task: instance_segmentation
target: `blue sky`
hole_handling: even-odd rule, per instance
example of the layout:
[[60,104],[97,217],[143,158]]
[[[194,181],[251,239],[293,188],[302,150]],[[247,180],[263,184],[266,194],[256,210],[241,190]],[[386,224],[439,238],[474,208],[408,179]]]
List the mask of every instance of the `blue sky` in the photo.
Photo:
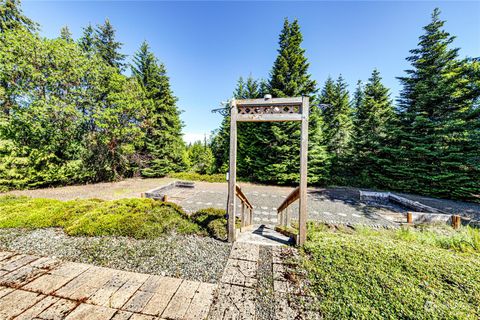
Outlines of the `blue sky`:
[[320,86],[329,75],[336,77],[341,73],[349,84],[352,92],[357,80],[367,80],[373,68],[379,69],[394,98],[398,95],[400,88],[397,78],[409,66],[405,60],[409,50],[415,47],[422,32],[422,27],[428,23],[433,8],[438,7],[442,10],[442,18],[447,21],[446,30],[457,37],[454,45],[461,48],[460,56],[480,56],[480,2],[411,2],[372,1],[360,2],[212,2],[109,1],[23,1],[23,9],[27,15],[41,24],[43,36],[56,37],[64,24],[69,26],[75,38],[80,37],[84,25],[102,23],[107,16],[117,30],[118,40],[124,43],[123,52],[131,56],[138,48],[143,40],[147,40],[158,58],[166,64],[174,92],[179,99],[178,105],[183,111],[185,139],[191,141],[218,127],[222,116],[210,113],[211,109],[219,107],[220,102],[230,98],[239,75],[267,78],[276,56],[278,37],[285,17],[298,19],[304,35],[304,47],[310,63],[310,72]]

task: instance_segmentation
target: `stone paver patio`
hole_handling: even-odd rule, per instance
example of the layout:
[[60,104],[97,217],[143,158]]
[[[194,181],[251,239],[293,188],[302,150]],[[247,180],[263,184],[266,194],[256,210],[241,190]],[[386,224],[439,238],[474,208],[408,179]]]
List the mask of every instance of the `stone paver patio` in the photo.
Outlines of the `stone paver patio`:
[[121,271],[84,264],[60,261],[56,259],[0,251],[0,319],[35,319],[50,320],[57,319],[114,320],[127,319],[131,320],[152,319],[206,319],[212,302],[216,285],[212,284],[166,277]]
[[[346,188],[328,189],[322,189],[308,188],[308,203],[307,207],[308,219],[334,224],[357,224],[378,227],[393,226],[397,224],[381,216],[395,213],[387,208],[370,206],[360,202],[358,191]],[[169,201],[175,202],[182,206],[187,212],[194,212],[200,209],[212,207],[226,209],[227,193],[226,183],[213,183],[195,182],[196,186],[192,189],[186,188],[175,188],[167,192]],[[262,224],[273,226],[277,224],[277,209],[294,188],[287,187],[258,185],[247,183],[240,183],[242,190],[254,207],[254,224]],[[293,218],[298,219],[298,201],[290,206]],[[241,207],[239,200],[236,206]],[[239,209],[236,214],[241,214]]]

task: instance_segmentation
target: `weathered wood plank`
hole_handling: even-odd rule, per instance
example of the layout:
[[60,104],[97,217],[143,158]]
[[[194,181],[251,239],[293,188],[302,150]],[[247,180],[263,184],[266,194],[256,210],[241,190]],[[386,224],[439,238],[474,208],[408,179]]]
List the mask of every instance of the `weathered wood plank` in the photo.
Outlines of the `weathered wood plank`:
[[139,290],[127,301],[123,307],[123,309],[128,311],[135,312],[141,312],[154,295],[154,292],[141,291]]
[[211,305],[213,301],[214,293],[216,286],[215,284],[201,283],[195,295],[192,300],[188,309],[183,319],[199,320],[206,319]]
[[30,320],[36,318],[40,314],[59,300],[59,298],[51,296],[45,296],[45,298],[38,302],[33,306],[28,309],[15,318],[15,320]]
[[131,274],[128,281],[110,297],[109,304],[110,307],[120,309],[130,298],[143,284],[148,278],[148,275],[142,274]]
[[101,287],[111,279],[113,275],[116,271],[112,269],[97,267],[92,267],[87,271],[77,277],[67,284],[56,291],[55,290],[55,295],[71,299],[77,300],[81,300],[89,298],[92,295]]
[[298,239],[299,245],[303,245],[306,240],[306,234],[307,228],[306,224],[307,220],[307,172],[308,150],[308,130],[309,108],[309,97],[302,97],[302,115],[301,132],[300,155],[300,186],[299,209],[299,235]]
[[38,318],[48,320],[63,320],[78,304],[78,303],[70,300],[64,299],[59,299],[53,304],[41,313],[39,314]]
[[44,295],[27,291],[21,290],[16,290],[3,297],[0,301],[0,319],[10,319],[20,314],[32,306],[45,297]]
[[257,106],[280,105],[301,105],[302,103],[302,97],[289,97],[287,98],[273,98],[267,99],[263,98],[257,99],[246,99],[236,100],[237,102],[237,106],[242,107],[248,106],[250,107]]
[[81,304],[70,313],[64,320],[110,320],[117,310],[110,308],[102,306],[98,306],[87,304]]
[[130,320],[133,314],[130,312],[118,310],[115,314],[111,319],[112,320]]
[[275,122],[296,121],[302,121],[302,115],[300,114],[239,114],[237,117],[237,121],[240,122]]
[[86,302],[97,305],[109,306],[111,297],[128,281],[128,273],[124,272],[118,272],[103,286],[94,293]]
[[231,104],[230,121],[230,141],[229,164],[228,199],[228,242],[234,242],[236,238],[235,222],[236,198],[236,168],[237,146],[237,114],[238,112],[235,99]]
[[25,255],[21,254],[21,255],[14,256],[1,262],[0,263],[0,269],[3,270],[10,272],[15,270],[36,260],[40,258],[39,257],[30,255]]
[[162,314],[162,318],[183,319],[194,296],[196,292],[200,285],[200,282],[186,280],[182,282],[182,283],[166,308]]

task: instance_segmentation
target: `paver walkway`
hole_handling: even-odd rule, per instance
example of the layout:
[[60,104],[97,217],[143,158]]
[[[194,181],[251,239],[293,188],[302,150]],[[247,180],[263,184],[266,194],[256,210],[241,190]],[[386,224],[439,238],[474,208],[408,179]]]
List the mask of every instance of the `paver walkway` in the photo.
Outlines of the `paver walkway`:
[[296,289],[286,277],[287,263],[284,258],[284,250],[293,250],[283,245],[288,239],[282,235],[266,227],[258,227],[249,232],[242,233],[233,246],[210,311],[209,319],[221,320],[228,319],[317,319],[316,315],[294,307],[291,303],[291,295],[300,296]]
[[189,319],[205,319],[209,311],[216,285],[212,284],[167,277],[128,272],[78,263],[62,262],[56,259],[0,251],[0,320],[12,319],[21,320],[38,319],[46,320],[63,319],[72,320],[76,319],[95,320]]

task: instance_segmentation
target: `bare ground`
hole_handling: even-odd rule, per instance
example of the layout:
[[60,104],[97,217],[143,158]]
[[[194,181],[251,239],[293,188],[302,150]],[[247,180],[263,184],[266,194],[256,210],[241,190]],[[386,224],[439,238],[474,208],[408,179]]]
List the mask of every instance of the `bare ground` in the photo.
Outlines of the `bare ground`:
[[79,198],[95,198],[107,200],[114,200],[124,198],[129,198],[140,197],[141,193],[176,180],[169,178],[154,178],[150,179],[134,178],[121,181],[80,185],[79,185],[40,189],[11,191],[3,194],[22,195],[37,198],[49,198],[61,200],[71,200]]

